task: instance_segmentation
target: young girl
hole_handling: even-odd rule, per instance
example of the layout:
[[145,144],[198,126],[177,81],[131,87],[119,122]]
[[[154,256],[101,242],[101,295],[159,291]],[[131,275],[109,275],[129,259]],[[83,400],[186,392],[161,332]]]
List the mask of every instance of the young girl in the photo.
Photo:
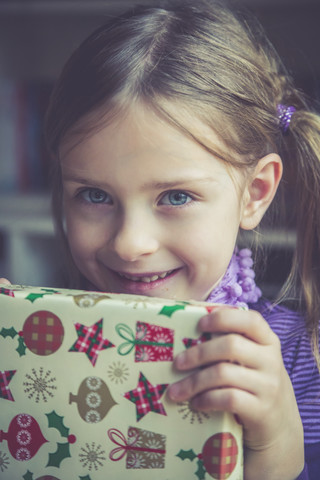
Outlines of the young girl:
[[[233,305],[249,305],[249,310],[223,308],[200,319],[199,330],[213,333],[212,340],[187,350],[176,358],[175,365],[178,370],[195,370],[181,381],[170,386],[169,394],[174,401],[191,401],[194,408],[204,411],[223,409],[234,413],[244,429],[246,480],[285,480],[317,478],[320,466],[320,388],[318,334],[320,275],[317,263],[320,241],[319,203],[320,181],[320,120],[309,111],[303,98],[294,88],[276,54],[256,24],[227,10],[224,2],[200,0],[180,3],[171,2],[166,6],[137,8],[118,18],[113,18],[89,37],[68,61],[55,88],[47,118],[47,141],[54,160],[55,175],[54,204],[58,224],[72,258],[73,282],[71,286],[168,298],[205,300]],[[260,298],[261,292],[255,285],[250,251],[235,248],[239,229],[252,230],[258,225],[273,200],[283,173],[282,185],[297,199],[297,247],[291,273],[283,293],[306,315],[291,312],[283,306],[275,306]],[[288,204],[290,215],[294,205]]]

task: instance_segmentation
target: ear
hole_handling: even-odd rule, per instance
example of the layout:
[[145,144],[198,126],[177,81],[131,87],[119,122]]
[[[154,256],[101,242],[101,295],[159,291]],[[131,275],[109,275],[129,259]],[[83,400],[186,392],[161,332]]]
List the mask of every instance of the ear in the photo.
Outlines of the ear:
[[241,229],[250,230],[256,227],[260,222],[264,214],[273,200],[282,176],[282,162],[280,156],[274,153],[272,153],[260,159],[249,179],[244,196],[244,202],[240,225]]

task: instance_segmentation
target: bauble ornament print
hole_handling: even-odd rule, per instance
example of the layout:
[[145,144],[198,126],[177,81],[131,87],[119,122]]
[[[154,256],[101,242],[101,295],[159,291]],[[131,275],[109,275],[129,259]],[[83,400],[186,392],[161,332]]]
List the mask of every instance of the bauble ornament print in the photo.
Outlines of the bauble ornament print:
[[3,440],[7,440],[8,444],[8,448],[13,458],[19,461],[28,461],[34,456],[43,444],[47,442],[42,433],[38,423],[33,417],[25,413],[22,413],[15,416],[11,421],[7,433],[0,430],[0,442]]
[[26,319],[23,328],[23,335],[24,341],[29,350],[38,355],[46,356],[54,353],[61,347],[64,336],[64,329],[61,321],[57,315],[49,311],[42,310],[33,313]]
[[77,403],[78,411],[82,419],[88,423],[98,423],[104,418],[112,407],[117,404],[114,400],[106,383],[100,378],[95,376],[91,376],[84,379],[79,388],[77,395],[70,393],[69,398],[69,404],[73,403]]

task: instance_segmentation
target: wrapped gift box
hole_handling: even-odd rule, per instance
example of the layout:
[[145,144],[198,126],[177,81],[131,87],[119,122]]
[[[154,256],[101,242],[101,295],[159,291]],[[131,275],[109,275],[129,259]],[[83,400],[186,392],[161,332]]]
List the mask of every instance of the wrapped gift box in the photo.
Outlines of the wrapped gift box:
[[208,340],[208,335],[199,336],[196,326],[199,318],[217,306],[196,302],[178,302],[157,298],[81,291],[2,285],[0,292],[0,479],[5,480],[100,480],[107,478],[114,480],[136,479],[171,480],[221,479],[243,480],[242,428],[231,415],[224,412],[204,413],[193,410],[188,402],[174,403],[166,396],[167,385],[183,377],[172,368],[173,356],[195,344]]

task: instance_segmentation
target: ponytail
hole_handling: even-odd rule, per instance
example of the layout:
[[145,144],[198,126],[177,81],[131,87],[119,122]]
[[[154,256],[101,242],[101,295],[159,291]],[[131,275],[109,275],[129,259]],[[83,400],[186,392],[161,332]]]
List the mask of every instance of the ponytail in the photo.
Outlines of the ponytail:
[[285,171],[284,182],[291,186],[290,194],[295,197],[291,201],[287,199],[287,208],[292,209],[295,203],[295,210],[294,214],[296,225],[297,239],[291,271],[282,291],[283,296],[292,297],[298,300],[300,309],[306,310],[306,325],[311,337],[312,348],[320,372],[319,335],[320,301],[320,116],[304,109],[297,110],[292,117],[288,133],[283,135],[281,153],[283,158]]

